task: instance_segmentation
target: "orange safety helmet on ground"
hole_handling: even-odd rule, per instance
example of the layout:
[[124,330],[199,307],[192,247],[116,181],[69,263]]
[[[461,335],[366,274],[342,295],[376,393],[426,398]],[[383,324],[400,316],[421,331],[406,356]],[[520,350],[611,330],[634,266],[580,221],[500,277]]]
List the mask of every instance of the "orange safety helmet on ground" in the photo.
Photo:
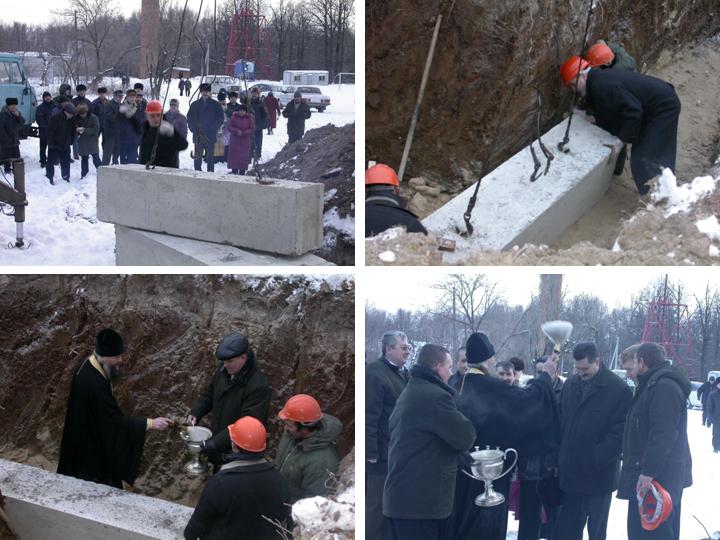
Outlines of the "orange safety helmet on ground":
[[398,187],[399,183],[398,177],[395,171],[390,167],[384,164],[376,164],[366,170],[365,179],[365,186],[376,185],[392,185]]
[[596,43],[589,49],[585,58],[591,67],[601,66],[612,62],[615,56],[610,47],[603,43]]
[[578,71],[582,71],[589,67],[589,63],[585,60],[578,56],[572,56],[561,66],[561,75],[565,85],[567,86],[576,79],[578,75]]
[[661,524],[667,520],[672,512],[673,506],[672,499],[670,495],[662,486],[658,481],[652,480],[650,488],[643,497],[638,496],[638,507],[642,528],[649,531],[657,529]]
[[323,417],[322,412],[319,404],[312,396],[304,394],[299,394],[290,398],[278,415],[282,420],[286,420],[298,422],[305,424],[309,424],[317,422]]
[[251,452],[261,452],[266,449],[267,433],[265,428],[259,420],[250,416],[245,416],[228,426],[229,435],[233,443],[242,449]]
[[157,100],[152,100],[148,102],[148,103],[145,110],[146,113],[158,113],[162,114],[163,112],[163,107],[161,102]]

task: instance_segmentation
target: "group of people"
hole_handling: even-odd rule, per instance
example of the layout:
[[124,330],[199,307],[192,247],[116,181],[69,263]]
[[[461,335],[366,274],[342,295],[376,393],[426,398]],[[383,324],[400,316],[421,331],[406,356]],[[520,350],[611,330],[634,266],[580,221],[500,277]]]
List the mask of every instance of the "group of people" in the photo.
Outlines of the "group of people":
[[712,444],[714,453],[720,453],[720,379],[710,375],[707,381],[698,388],[696,394],[701,403],[702,409],[702,422],[704,426],[712,427]]
[[[629,540],[649,539],[678,540],[683,489],[692,484],[691,457],[687,436],[687,398],[692,387],[686,375],[666,359],[663,347],[653,343],[638,344],[622,352],[623,367],[636,385],[636,392],[602,363],[594,342],[580,342],[573,348],[574,372],[565,381],[560,375],[556,353],[535,360],[535,376],[522,385],[524,363],[520,358],[496,362],[494,345],[482,331],[471,335],[454,360],[446,347],[428,343],[421,348],[410,370],[405,369],[413,351],[404,332],[393,331],[382,336],[382,357],[366,366],[366,539],[505,540],[510,509],[519,517],[518,540],[582,540],[585,529],[590,540],[605,540],[612,495],[628,501],[627,532]],[[519,457],[513,472],[494,481],[494,489],[505,497],[504,503],[486,508],[473,503],[484,490],[484,483],[470,477],[473,448],[514,449]]]
[[[341,420],[323,411],[315,398],[306,394],[293,395],[276,415],[284,430],[273,460],[268,458],[267,431],[272,391],[246,336],[233,331],[221,340],[214,352],[219,364],[210,382],[194,403],[186,419],[187,425],[194,426],[210,413],[212,437],[203,442],[202,452],[214,466],[214,474],[208,480],[184,533],[185,539],[211,538],[221,540],[267,540],[278,538],[274,522],[292,530],[289,513],[290,505],[303,498],[329,494],[334,490],[333,479],[340,467],[336,444],[343,428]],[[148,431],[179,427],[180,422],[166,417],[147,418],[124,416],[113,394],[113,386],[120,379],[125,347],[122,337],[114,329],[106,328],[97,333],[93,353],[82,360],[72,376],[60,451],[57,473],[122,489],[124,483],[133,485],[138,476],[143,449]]]

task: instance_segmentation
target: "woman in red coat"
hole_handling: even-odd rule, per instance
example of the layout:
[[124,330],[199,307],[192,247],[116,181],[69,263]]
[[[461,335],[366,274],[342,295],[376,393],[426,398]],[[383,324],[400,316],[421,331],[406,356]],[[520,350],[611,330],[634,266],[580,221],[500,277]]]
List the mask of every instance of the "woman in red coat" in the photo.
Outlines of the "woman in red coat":
[[279,101],[274,95],[270,90],[264,100],[264,103],[268,112],[268,134],[272,134],[273,130],[276,126],[277,119],[281,113],[281,109]]
[[227,123],[227,129],[230,133],[229,147],[227,165],[233,174],[244,174],[251,160],[251,149],[254,137],[255,126],[253,117],[248,113],[247,105],[241,104],[238,111],[234,112]]

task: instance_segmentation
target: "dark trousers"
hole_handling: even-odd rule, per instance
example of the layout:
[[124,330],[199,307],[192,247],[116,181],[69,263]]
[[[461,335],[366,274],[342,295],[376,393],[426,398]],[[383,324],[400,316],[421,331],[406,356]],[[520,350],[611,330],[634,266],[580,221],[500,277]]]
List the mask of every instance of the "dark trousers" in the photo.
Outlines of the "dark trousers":
[[40,162],[41,166],[45,166],[47,162],[47,128],[43,129],[40,129],[39,137],[40,147],[39,153]]
[[583,540],[583,529],[587,526],[589,540],[605,540],[610,506],[613,493],[598,495],[591,495],[572,493],[568,493],[564,504],[559,514],[557,527],[553,536],[553,540]]
[[195,142],[195,151],[194,168],[197,172],[202,170],[202,154],[204,150],[206,154],[205,161],[207,165],[207,172],[214,172],[214,166],[215,160],[214,153],[215,139],[204,142]]
[[303,133],[298,133],[296,132],[292,133],[288,132],[288,138],[289,136],[288,144],[291,144],[301,139],[303,135]]
[[519,511],[520,519],[519,518],[518,540],[538,540],[540,531],[541,521],[542,504],[537,490],[538,480],[522,480],[520,484]]
[[679,540],[680,530],[681,502],[682,490],[678,496],[671,494],[673,502],[673,511],[666,521],[653,531],[647,531],[642,528],[638,508],[637,500],[629,500],[628,509],[627,524],[628,540]]
[[[185,92],[185,96],[190,96],[190,88],[186,88]],[[181,94],[182,96],[182,93]]]
[[110,165],[112,159],[112,164],[117,165],[119,162],[119,154],[120,156],[119,144],[116,138],[112,137],[107,137],[103,133],[102,146],[103,152],[102,165]]
[[246,170],[244,169],[232,169],[231,172],[233,174],[242,175],[240,174],[245,174]]
[[75,159],[75,160],[79,159],[78,150],[78,143],[76,139],[75,142],[74,141],[72,146],[73,154],[73,159]]
[[138,147],[137,143],[129,142],[131,143],[124,142],[119,143],[120,151],[120,164],[133,164],[138,162]]
[[253,156],[259,160],[261,156],[262,152],[263,134],[263,130],[261,129],[257,130],[257,128],[254,133],[254,139]]
[[0,159],[3,163],[4,172],[8,173],[12,172],[12,166],[9,160],[13,158],[20,158],[20,153],[19,146],[12,146],[8,147],[4,147],[0,149]]
[[702,402],[702,424],[703,426],[710,425],[707,418],[707,410],[706,403]]
[[[90,156],[81,156],[81,178],[87,175],[89,171],[89,160]],[[92,158],[93,164],[96,170],[102,163],[99,157],[99,154],[92,154]]]
[[54,177],[54,165],[59,161],[61,172],[61,177],[66,180],[69,179],[70,173],[70,145],[62,148],[48,148],[48,157],[46,167],[46,175],[51,181]]
[[382,511],[383,507],[383,492],[387,471],[383,466],[374,465],[368,463],[366,466],[366,500],[365,523],[365,536],[366,540],[392,540],[394,536],[393,533],[393,527],[390,519],[384,516]]
[[396,540],[443,540],[443,530],[446,520],[426,519],[391,519]]
[[720,422],[716,420],[712,426],[712,441],[713,449],[720,452]]

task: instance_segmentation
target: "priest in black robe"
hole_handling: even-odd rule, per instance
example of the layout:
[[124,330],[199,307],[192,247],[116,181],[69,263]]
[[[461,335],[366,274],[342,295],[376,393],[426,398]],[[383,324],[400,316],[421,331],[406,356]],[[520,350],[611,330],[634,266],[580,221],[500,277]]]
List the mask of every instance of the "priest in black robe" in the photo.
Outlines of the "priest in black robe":
[[[473,333],[467,341],[466,351],[469,368],[463,377],[456,384],[458,409],[474,424],[477,437],[475,443],[481,449],[498,447],[502,450],[514,448],[520,457],[543,456],[557,451],[560,443],[560,422],[557,402],[554,395],[552,377],[556,375],[557,362],[546,362],[541,373],[524,388],[508,385],[494,374],[495,350],[485,333]],[[454,512],[448,524],[449,530],[445,537],[457,540],[505,540],[507,531],[510,473],[493,482],[493,488],[505,496],[505,503],[494,507],[479,507],[474,504],[475,497],[484,491],[484,482],[470,478],[459,470],[457,480]],[[470,457],[466,454],[460,461],[459,468],[470,471]],[[510,467],[514,456],[510,453],[504,467]]]
[[71,383],[57,473],[122,489],[122,482],[132,485],[137,477],[146,433],[148,429],[164,430],[172,423],[167,418],[161,417],[155,419],[125,416],[119,407],[112,392],[112,383],[117,377],[118,365],[122,363],[124,345],[121,336],[112,329],[107,328],[97,333],[94,354],[84,360],[73,376]]

